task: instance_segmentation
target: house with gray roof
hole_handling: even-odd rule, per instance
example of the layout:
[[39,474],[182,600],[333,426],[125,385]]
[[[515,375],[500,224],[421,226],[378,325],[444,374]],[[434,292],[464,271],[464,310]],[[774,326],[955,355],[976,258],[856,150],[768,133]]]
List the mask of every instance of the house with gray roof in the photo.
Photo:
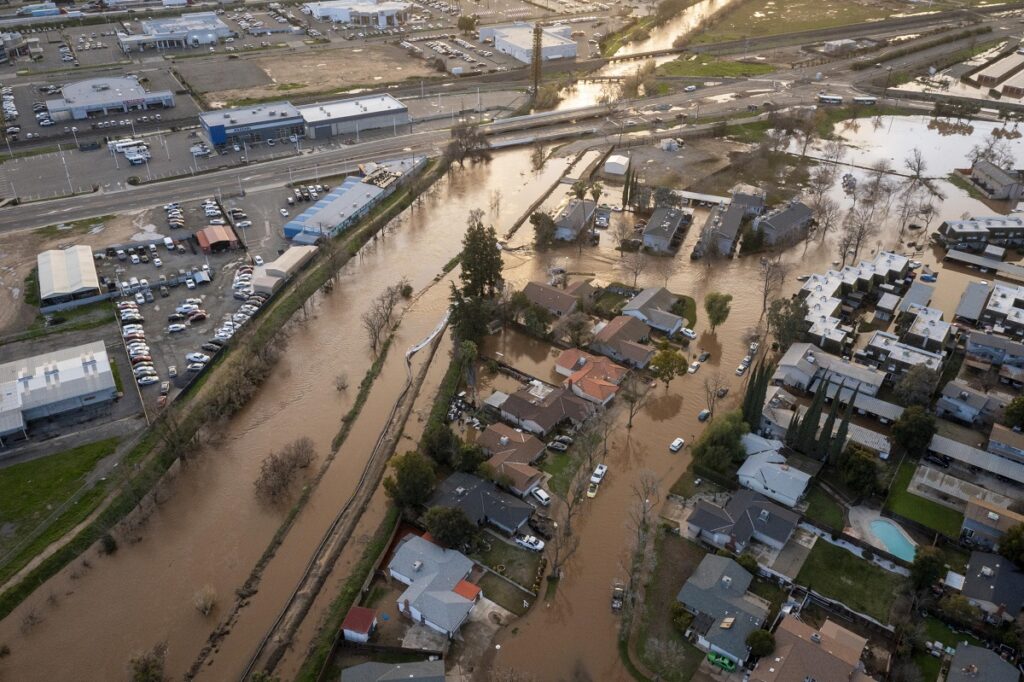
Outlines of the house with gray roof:
[[555,227],[554,239],[562,241],[575,241],[581,232],[588,226],[597,206],[592,200],[572,198],[554,217]]
[[528,521],[534,510],[532,506],[513,496],[500,490],[494,483],[474,475],[462,472],[456,472],[440,482],[427,507],[439,506],[461,509],[471,521],[481,526],[489,524],[510,535],[520,530]]
[[799,515],[776,504],[757,492],[744,489],[734,493],[727,504],[721,507],[702,500],[698,501],[687,522],[690,535],[716,547],[726,549],[737,554],[742,553],[752,539],[780,550],[788,541],[799,522]]
[[1013,665],[1002,658],[992,650],[968,644],[959,644],[952,658],[948,672],[945,679],[948,682],[1018,682],[1020,675],[1019,671]]
[[1024,368],[1024,344],[999,335],[977,331],[972,331],[968,336],[965,349],[967,356],[964,363],[979,369],[986,369],[990,366],[1010,365]]
[[1024,606],[1024,575],[1012,562],[998,554],[974,551],[971,555],[966,572],[962,593],[971,603],[980,608],[992,622],[1014,621]]
[[577,310],[578,298],[563,290],[544,283],[531,281],[527,283],[523,290],[530,303],[546,310],[555,318],[559,318],[570,315]]
[[481,593],[480,588],[466,580],[473,569],[474,562],[456,550],[446,549],[420,536],[410,533],[401,542],[395,550],[388,566],[388,575],[408,587],[397,599],[398,610],[415,622],[422,624],[450,638],[454,636],[468,617]]
[[769,245],[784,244],[791,244],[805,237],[813,220],[813,214],[810,208],[798,200],[793,200],[780,209],[756,218],[753,224],[754,229],[760,230],[764,237],[765,243]]
[[780,360],[772,379],[773,384],[797,388],[806,391],[812,390],[818,380],[826,380],[851,391],[857,387],[858,392],[870,396],[876,396],[885,381],[885,372],[872,367],[849,361],[821,350],[807,343],[793,343]]
[[555,387],[538,380],[533,380],[525,387],[507,396],[499,404],[490,400],[489,405],[496,408],[503,419],[529,432],[543,436],[561,424],[567,422],[579,425],[595,412],[595,408],[591,403],[575,395],[571,391],[561,387]]
[[970,425],[980,425],[991,424],[1005,406],[1005,402],[1009,397],[1002,394],[991,395],[983,391],[977,390],[961,379],[957,379],[944,385],[935,406],[935,411],[938,416],[957,421]]
[[971,166],[970,179],[975,185],[984,191],[989,198],[1016,202],[1024,195],[1024,184],[1018,172],[1005,169],[987,160],[978,160]]
[[749,655],[746,640],[748,635],[762,626],[768,615],[768,603],[747,591],[752,580],[752,575],[732,559],[715,555],[707,555],[681,589],[676,599],[686,610],[694,615],[691,631],[701,649],[721,654],[741,665]]
[[949,438],[936,433],[932,438],[928,446],[928,451],[932,454],[955,460],[966,466],[983,470],[988,473],[1011,480],[1024,486],[1024,464],[1017,460],[1006,457],[975,447],[970,444]]
[[433,660],[415,661],[395,664],[372,661],[356,665],[342,670],[340,682],[445,682],[445,664],[442,659]]
[[748,455],[737,472],[738,481],[742,486],[789,507],[795,507],[803,497],[810,480],[810,475],[789,465],[786,458],[782,453],[784,446],[780,440],[768,439],[749,432],[742,437],[742,443]]
[[683,326],[683,319],[670,311],[678,299],[666,289],[662,287],[652,287],[643,290],[624,305],[621,311],[623,315],[633,317],[670,336],[678,332]]
[[992,285],[978,281],[971,281],[965,288],[954,314],[954,319],[971,324],[977,324],[993,289]]
[[692,220],[692,214],[677,208],[659,207],[654,210],[643,230],[643,245],[646,249],[659,253],[672,253],[678,248],[682,233]]

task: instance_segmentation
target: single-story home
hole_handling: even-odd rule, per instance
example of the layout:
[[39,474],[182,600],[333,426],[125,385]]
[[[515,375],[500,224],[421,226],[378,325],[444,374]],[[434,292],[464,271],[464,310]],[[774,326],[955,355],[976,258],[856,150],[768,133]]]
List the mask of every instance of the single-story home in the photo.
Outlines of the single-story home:
[[554,239],[562,241],[575,241],[583,230],[587,228],[597,207],[596,203],[590,200],[573,198],[554,216],[555,230]]
[[579,425],[595,412],[593,405],[563,388],[551,386],[535,379],[524,388],[504,397],[499,404],[494,401],[487,403],[498,410],[503,419],[532,433],[543,436],[564,422]]
[[971,555],[967,569],[962,593],[970,602],[981,609],[992,622],[1014,621],[1024,606],[1024,574],[1012,562],[998,554],[974,551]]
[[[750,682],[806,682],[811,679],[817,682],[851,682],[856,679],[855,674],[863,672],[861,657],[868,640],[827,619],[818,630],[789,614],[782,619],[775,632],[775,649],[772,655],[760,659],[750,676]],[[864,675],[861,680],[871,679]]]
[[951,661],[945,680],[947,682],[1018,682],[1020,675],[1018,669],[991,650],[982,647],[961,643],[957,647]]
[[546,310],[555,318],[568,316],[577,310],[578,302],[577,297],[553,286],[538,282],[528,282],[523,291],[530,303]]
[[373,661],[362,663],[342,670],[340,682],[396,682],[400,680],[404,682],[445,682],[445,661],[439,658],[435,660],[412,661],[401,663],[388,663]]
[[618,392],[619,386],[629,371],[602,356],[596,356],[576,348],[570,348],[563,351],[556,360],[555,368],[558,373],[568,377],[562,385],[578,396],[596,404],[606,406]]
[[545,444],[532,435],[499,422],[487,426],[477,439],[478,443],[490,457],[487,464],[499,480],[514,493],[522,497],[526,495],[542,481],[543,473],[531,465],[544,454]]
[[642,290],[622,307],[622,314],[635,318],[655,329],[661,331],[670,336],[678,332],[683,326],[683,319],[670,311],[678,299],[666,289],[662,287],[653,287]]
[[737,472],[739,483],[743,486],[789,507],[795,507],[803,497],[811,477],[809,474],[790,466],[782,452],[785,447],[781,440],[767,439],[752,433],[743,435],[742,442],[748,456]]
[[646,367],[655,353],[654,349],[645,343],[650,337],[651,328],[647,324],[632,316],[620,315],[595,330],[594,337],[590,344],[590,350],[608,357],[615,361],[631,367],[640,368]]
[[998,549],[999,541],[1008,529],[1024,522],[1024,515],[996,505],[989,501],[981,498],[975,498],[968,501],[964,513],[964,518],[961,530],[961,537],[988,551],[994,551]]
[[799,515],[772,502],[762,495],[751,490],[740,490],[733,494],[724,508],[699,499],[687,521],[689,535],[713,546],[729,550],[738,554],[742,553],[752,539],[780,550],[788,541],[798,524]]
[[519,531],[529,520],[534,510],[532,506],[513,496],[500,490],[491,482],[477,476],[462,472],[456,472],[441,481],[427,506],[432,507],[437,506],[461,509],[471,521],[481,526],[488,524],[510,535]]

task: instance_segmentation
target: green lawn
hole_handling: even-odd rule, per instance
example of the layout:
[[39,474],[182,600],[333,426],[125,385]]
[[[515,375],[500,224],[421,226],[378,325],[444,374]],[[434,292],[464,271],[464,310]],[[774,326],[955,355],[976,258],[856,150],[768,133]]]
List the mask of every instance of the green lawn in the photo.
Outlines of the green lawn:
[[540,464],[541,470],[551,475],[547,485],[548,489],[563,498],[567,495],[569,487],[579,467],[579,462],[570,449],[568,453],[551,452]]
[[0,517],[4,524],[10,524],[8,531],[0,535],[0,551],[6,551],[17,543],[54,509],[66,500],[81,487],[87,474],[91,471],[99,460],[113,452],[118,442],[115,438],[86,445],[54,455],[0,469]]
[[484,538],[490,545],[490,549],[485,552],[478,552],[471,555],[473,559],[499,572],[499,567],[504,566],[503,575],[516,582],[528,588],[532,587],[535,579],[541,555],[503,541],[490,534],[485,534]]
[[673,294],[679,298],[673,306],[671,312],[685,319],[689,328],[695,328],[697,320],[697,307],[695,299],[689,296],[678,294]]
[[909,492],[907,488],[913,476],[916,466],[914,461],[904,459],[892,484],[889,496],[885,505],[886,509],[912,520],[954,539],[959,536],[964,516],[959,512]]
[[884,623],[888,623],[894,595],[902,589],[905,579],[857,557],[844,549],[819,539],[815,544],[797,577],[797,583],[843,603],[851,609],[864,613]]
[[821,523],[828,528],[841,532],[845,525],[845,514],[842,505],[818,485],[813,485],[807,495],[808,507],[804,515],[813,522]]
[[524,600],[531,606],[536,598],[532,595],[521,590],[507,581],[491,573],[487,573],[477,582],[485,597],[517,615],[524,615],[530,606],[524,606]]
[[670,493],[683,497],[688,498],[693,496],[699,492],[713,493],[725,490],[711,480],[702,477],[700,486],[695,486],[695,475],[692,468],[688,468],[677,480],[670,489]]
[[760,578],[755,578],[751,583],[749,591],[754,594],[769,602],[770,606],[768,618],[766,622],[771,623],[775,618],[788,594],[789,593],[774,582]]
[[625,296],[606,290],[597,298],[594,304],[595,312],[601,316],[610,318],[618,315],[627,300]]
[[914,5],[891,0],[869,3],[842,2],[838,0],[792,0],[782,3],[771,0],[752,0],[742,3],[737,3],[734,8],[725,12],[708,27],[693,37],[690,42],[696,44],[737,40],[838,26],[886,18],[893,13],[904,11],[914,11]]
[[[965,640],[972,645],[984,646],[981,642],[969,634],[954,634],[944,623],[933,617],[927,617],[923,622],[926,637],[927,641],[939,641],[948,646],[955,646],[960,642]],[[921,674],[923,682],[936,682],[941,669],[941,660],[926,653],[922,652],[916,654],[913,659]]]
[[734,61],[718,59],[712,56],[700,55],[683,55],[676,59],[657,67],[656,73],[660,76],[673,77],[749,77],[766,74],[775,71],[776,67],[770,64],[763,63]]

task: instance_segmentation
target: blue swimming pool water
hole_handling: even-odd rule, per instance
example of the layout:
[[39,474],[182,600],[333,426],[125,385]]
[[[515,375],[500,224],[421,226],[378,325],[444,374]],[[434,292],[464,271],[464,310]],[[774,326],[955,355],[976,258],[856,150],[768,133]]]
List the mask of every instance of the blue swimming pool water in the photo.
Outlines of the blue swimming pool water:
[[870,523],[870,528],[873,534],[880,540],[890,554],[909,562],[913,561],[916,551],[914,546],[895,525],[886,520],[876,520]]

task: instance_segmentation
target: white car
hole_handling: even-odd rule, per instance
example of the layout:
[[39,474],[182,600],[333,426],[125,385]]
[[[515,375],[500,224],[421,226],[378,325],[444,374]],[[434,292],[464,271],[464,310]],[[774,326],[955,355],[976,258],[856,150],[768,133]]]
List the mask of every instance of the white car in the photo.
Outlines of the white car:
[[531,495],[542,505],[545,506],[549,506],[551,502],[551,497],[546,491],[541,488],[535,488],[531,491]]
[[154,258],[152,261],[153,265],[158,268],[162,267],[163,263],[161,259],[159,258]]
[[170,324],[167,328],[167,332],[172,333],[177,333],[186,331],[187,327],[183,324],[177,323],[175,324]]
[[682,437],[678,437],[673,440],[668,449],[672,452],[677,452],[681,450],[685,445],[685,441]]
[[742,376],[745,372],[747,368],[747,366],[741,364],[737,368],[735,372],[736,376]]
[[689,374],[694,374],[701,368],[701,363],[697,361],[692,362],[687,370]]
[[264,261],[262,257],[258,255],[257,255],[255,256],[254,257],[254,261],[255,265],[260,266],[264,265]]
[[137,382],[140,386],[144,386],[149,385],[156,383],[160,380],[158,376],[151,374],[147,374],[137,378]]
[[210,357],[201,353],[193,352],[185,355],[186,360],[193,363],[200,363],[204,364],[210,361]]
[[139,305],[141,305],[145,304],[145,298],[143,294],[141,293],[136,293],[134,297],[135,302]]
[[753,355],[757,353],[759,349],[759,342],[755,341],[750,344],[748,349],[750,354]]
[[532,551],[539,552],[543,550],[545,545],[544,541],[534,536],[526,535],[517,535],[515,538],[515,543],[519,546]]
[[693,340],[697,339],[697,334],[693,329],[689,328],[684,328],[681,330],[681,334],[688,339]]
[[603,480],[608,470],[607,465],[603,464],[598,464],[590,478],[590,482],[597,484],[600,484]]
[[286,209],[282,208],[278,210],[283,217],[288,217],[289,213]]
[[196,287],[195,281],[191,278],[187,278],[185,282],[187,289],[195,289]]

